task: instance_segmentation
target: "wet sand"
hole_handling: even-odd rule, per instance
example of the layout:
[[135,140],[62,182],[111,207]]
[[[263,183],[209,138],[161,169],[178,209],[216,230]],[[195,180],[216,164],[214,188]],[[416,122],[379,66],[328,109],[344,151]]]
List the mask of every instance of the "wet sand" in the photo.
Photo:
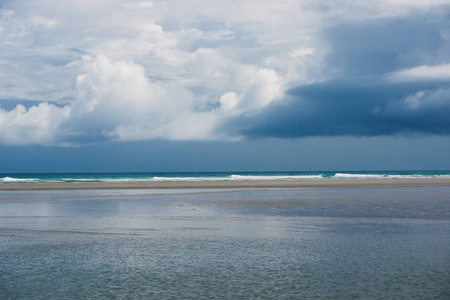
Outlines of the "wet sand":
[[[302,188],[193,189],[139,190],[128,189],[114,190],[0,191],[0,299],[56,299],[125,298],[166,299],[203,298],[248,299],[252,298],[289,299],[329,298],[408,299],[450,299],[448,253],[450,246],[450,186],[446,180],[417,180],[408,184],[446,184],[439,186],[374,187]],[[346,180],[339,183],[344,184],[405,184],[404,180]],[[110,187],[118,184],[73,184],[69,187]],[[234,184],[267,184],[267,182],[230,182]],[[314,184],[338,183],[333,180],[320,180]],[[307,182],[284,181],[271,183],[295,184]],[[189,187],[206,184],[190,182]],[[169,183],[173,188],[181,183]],[[150,185],[139,183],[137,187]]]
[[419,186],[442,185],[450,185],[450,178],[400,178],[398,179],[365,179],[325,180],[259,180],[237,181],[202,181],[150,182],[90,182],[82,183],[78,182],[74,183],[23,183],[1,184],[0,190],[63,190],[106,189],[158,189],[203,188],[291,188],[346,187],[378,187]]

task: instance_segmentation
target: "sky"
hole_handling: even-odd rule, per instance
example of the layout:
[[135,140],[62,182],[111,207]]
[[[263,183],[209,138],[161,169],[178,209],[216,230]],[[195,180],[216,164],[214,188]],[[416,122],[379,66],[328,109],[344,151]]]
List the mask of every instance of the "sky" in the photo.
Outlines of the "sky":
[[168,171],[385,170],[450,169],[450,11],[450,0],[335,1],[284,0],[274,1],[197,0],[139,1],[93,0],[66,1],[49,0],[0,0],[0,172]]

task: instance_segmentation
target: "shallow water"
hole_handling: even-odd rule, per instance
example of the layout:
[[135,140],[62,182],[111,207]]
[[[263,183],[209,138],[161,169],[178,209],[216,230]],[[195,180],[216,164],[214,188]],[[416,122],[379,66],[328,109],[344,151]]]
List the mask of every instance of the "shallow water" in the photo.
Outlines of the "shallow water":
[[238,298],[289,298],[449,299],[450,295],[450,230],[449,203],[450,187],[410,187],[406,188],[275,189],[199,190],[138,190],[14,192],[0,192],[0,299],[130,298],[181,299]]

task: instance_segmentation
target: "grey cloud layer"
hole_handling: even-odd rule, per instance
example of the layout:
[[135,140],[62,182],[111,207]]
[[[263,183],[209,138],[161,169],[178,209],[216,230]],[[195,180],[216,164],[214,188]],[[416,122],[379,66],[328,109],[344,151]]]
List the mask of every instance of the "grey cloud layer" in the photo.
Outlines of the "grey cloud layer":
[[156,139],[183,140],[236,140],[251,137],[290,137],[344,135],[368,136],[413,133],[449,134],[450,94],[450,38],[448,1],[360,1],[357,6],[351,1],[332,1],[320,6],[316,1],[158,1],[77,1],[76,5],[71,2],[6,0],[0,10],[0,143],[11,145],[41,144],[46,145],[68,145],[101,141],[136,141]]
[[357,86],[359,82],[329,82],[296,88],[290,91],[291,97],[285,101],[274,104],[251,115],[237,117],[226,124],[224,128],[231,128],[242,135],[259,138],[268,136],[290,138],[312,136],[372,136],[406,134],[418,133],[425,134],[450,134],[450,87],[444,88],[433,85],[375,85],[369,86],[365,85]]
[[287,91],[284,102],[274,103],[254,113],[239,116],[225,124],[223,128],[233,128],[234,132],[251,137],[283,137],[287,138],[313,136],[371,136],[409,134],[417,133],[446,135],[450,134],[450,55],[449,24],[447,20],[448,10],[431,15],[379,21],[332,27],[324,32],[327,40],[333,50],[326,58],[327,65],[337,78],[319,83],[298,86]]

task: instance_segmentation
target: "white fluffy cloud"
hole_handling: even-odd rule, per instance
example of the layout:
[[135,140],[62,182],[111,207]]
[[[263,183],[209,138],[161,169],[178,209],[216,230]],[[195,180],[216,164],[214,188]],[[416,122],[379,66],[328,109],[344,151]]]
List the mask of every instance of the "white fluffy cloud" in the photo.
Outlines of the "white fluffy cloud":
[[[331,76],[324,62],[327,54],[331,50],[320,34],[321,30],[342,22],[351,23],[366,19],[387,18],[419,13],[418,8],[445,4],[449,1],[415,2],[407,1],[331,1],[325,4],[307,0],[259,1],[178,0],[166,1],[108,1],[104,0],[67,2],[55,0],[43,1],[5,0],[0,10],[0,100],[16,100],[18,105],[12,110],[0,110],[0,144],[72,144],[98,140],[131,141],[154,139],[194,140],[237,139],[241,138],[219,130],[221,124],[231,117],[254,112],[282,99],[283,93],[292,86],[323,81]],[[424,66],[392,73],[389,78],[394,82],[410,78],[448,78],[448,64],[437,67]],[[39,101],[28,109],[20,105],[20,100]]]
[[[276,72],[270,69],[262,69],[250,68],[247,72],[248,78],[245,83],[230,84],[230,75],[226,71],[230,66],[226,64],[214,64],[215,54],[211,60],[202,64],[204,71],[176,84],[172,81],[167,82],[153,81],[145,76],[145,69],[139,64],[121,61],[113,62],[105,56],[89,57],[83,56],[84,73],[77,77],[77,97],[69,106],[72,116],[63,125],[73,132],[103,135],[117,141],[132,141],[159,138],[182,140],[204,140],[230,138],[215,131],[215,125],[230,114],[249,111],[263,107],[279,98],[281,90],[281,79]],[[190,87],[206,79],[209,75],[212,85],[202,86],[207,90],[206,99],[196,98]],[[234,92],[225,93],[236,95],[233,104],[223,102],[223,98],[212,98],[208,96],[234,88],[239,92],[239,96]],[[243,72],[235,65],[236,73]],[[191,73],[197,72],[198,66]]]
[[51,104],[46,103],[42,103],[27,109],[22,105],[17,105],[12,111],[6,111],[0,108],[0,143],[5,144],[22,145],[37,144],[50,145],[55,143],[61,122],[62,122],[70,117],[70,107],[64,107],[61,108]]
[[162,126],[193,110],[194,104],[192,93],[188,90],[179,87],[171,82],[167,83],[149,80],[145,74],[145,69],[139,64],[121,61],[113,62],[106,57],[101,55],[94,58],[84,55],[83,62],[85,72],[77,77],[77,98],[71,103],[72,117],[67,123],[72,130],[81,134],[90,133],[107,136],[117,140],[140,140],[158,137],[163,137],[152,133]]
[[391,82],[409,82],[432,81],[450,81],[450,64],[445,64],[441,65],[433,66],[424,65],[408,69],[393,72],[387,75],[387,79]]
[[420,110],[420,109],[424,110],[432,108],[436,109],[440,109],[441,111],[445,111],[445,108],[450,106],[450,99],[449,97],[450,93],[450,89],[436,89],[438,90],[426,91],[419,91],[412,95],[408,95],[403,102],[403,106],[408,110]]

